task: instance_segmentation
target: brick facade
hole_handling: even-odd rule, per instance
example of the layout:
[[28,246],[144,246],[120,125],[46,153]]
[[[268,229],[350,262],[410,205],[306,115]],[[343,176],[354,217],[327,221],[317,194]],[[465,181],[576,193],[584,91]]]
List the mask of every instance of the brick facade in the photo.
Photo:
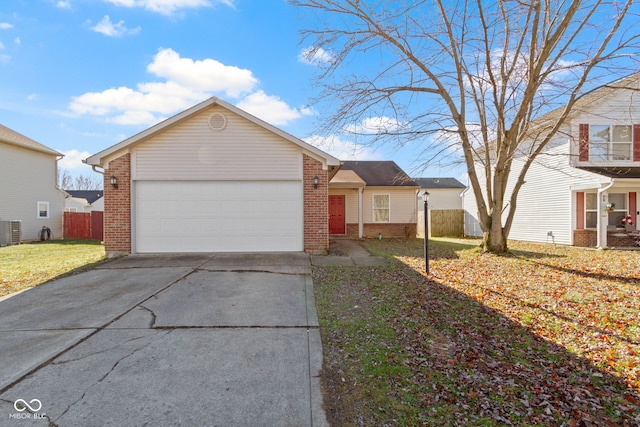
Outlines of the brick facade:
[[[306,155],[303,155],[303,174],[304,220],[304,251],[310,253],[323,254],[327,253],[329,244],[328,225],[328,172],[322,168],[322,163]],[[319,177],[319,184],[316,190],[312,184],[315,176]]]
[[[363,237],[368,238],[377,238],[378,234],[382,234],[383,238],[392,237],[411,238],[415,238],[417,233],[417,223],[365,223],[363,226]],[[353,237],[358,237],[358,223],[353,224],[347,224],[346,235]]]
[[597,244],[597,236],[595,230],[587,230],[583,229],[581,230],[574,230],[574,246],[583,247],[595,247]]
[[[635,238],[625,235],[623,231],[617,231],[613,232],[607,232],[607,238],[606,247],[632,247],[637,246]],[[587,230],[583,229],[574,231],[574,246],[583,247],[597,247],[597,236],[595,230]]]
[[[126,154],[110,162],[109,169],[105,170],[104,179],[104,241],[106,254],[131,254],[131,176],[130,155]],[[322,163],[303,154],[304,234],[304,251],[312,253],[326,253],[329,245],[328,232],[328,172],[322,168]],[[118,183],[118,189],[113,188],[109,182],[112,175],[116,176]],[[318,189],[313,188],[313,179],[316,175],[319,179]]]
[[[104,238],[105,250],[107,254],[131,254],[131,179],[130,154],[126,154],[114,160],[109,163],[109,169],[105,169],[104,178]],[[113,188],[110,183],[110,178],[112,175],[117,178],[118,188]]]

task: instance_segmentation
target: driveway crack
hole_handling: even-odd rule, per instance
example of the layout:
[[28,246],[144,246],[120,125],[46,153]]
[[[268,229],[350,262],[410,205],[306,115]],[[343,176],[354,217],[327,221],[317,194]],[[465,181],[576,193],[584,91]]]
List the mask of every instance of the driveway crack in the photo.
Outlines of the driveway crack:
[[[145,349],[155,341],[151,340],[144,345],[133,350],[127,354],[119,358],[104,375],[86,389],[83,392],[81,396],[67,407],[57,419],[62,419],[66,413],[70,411],[72,408],[83,400],[89,390],[103,382],[108,376],[114,372],[121,362],[139,352]],[[166,335],[170,332],[168,330],[164,335]],[[127,342],[133,341],[132,339]]]
[[151,314],[151,318],[149,326],[149,329],[154,329],[157,318],[157,316],[154,312],[154,311],[145,306],[141,304],[139,307],[145,310]]

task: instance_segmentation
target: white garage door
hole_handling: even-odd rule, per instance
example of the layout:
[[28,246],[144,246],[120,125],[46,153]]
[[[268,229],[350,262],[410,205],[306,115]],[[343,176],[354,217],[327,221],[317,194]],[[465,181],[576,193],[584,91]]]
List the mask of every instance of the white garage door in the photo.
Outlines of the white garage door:
[[301,182],[249,182],[227,181],[136,181],[135,186],[134,224],[135,232],[135,252],[142,253],[173,252],[274,252],[303,250],[303,194]]

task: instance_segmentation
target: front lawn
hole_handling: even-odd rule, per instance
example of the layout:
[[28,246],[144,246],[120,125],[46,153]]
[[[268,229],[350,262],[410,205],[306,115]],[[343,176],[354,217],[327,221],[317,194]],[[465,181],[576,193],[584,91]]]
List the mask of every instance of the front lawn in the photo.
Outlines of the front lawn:
[[104,248],[100,241],[60,240],[51,240],[53,241],[26,243],[12,246],[0,247],[0,296],[2,296],[38,285],[61,275],[91,267],[102,260],[105,256]]
[[314,267],[313,276],[325,358],[322,376],[325,406],[331,425],[470,425],[477,426],[510,425],[568,426],[599,425],[640,425],[640,252],[598,251],[570,247],[510,242],[512,254],[504,257],[479,253],[476,240],[431,240],[430,275],[424,273],[423,240],[369,240],[364,243],[371,252],[388,257],[389,265],[382,267]]

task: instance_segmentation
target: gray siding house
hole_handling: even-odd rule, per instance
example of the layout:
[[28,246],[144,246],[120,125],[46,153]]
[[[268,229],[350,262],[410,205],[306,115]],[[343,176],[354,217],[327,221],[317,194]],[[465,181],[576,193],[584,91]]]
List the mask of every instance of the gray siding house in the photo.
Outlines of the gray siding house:
[[43,227],[48,227],[51,231],[54,238],[63,238],[64,193],[57,187],[57,160],[64,155],[0,124],[0,194],[0,221],[21,221],[21,241],[37,240]]

